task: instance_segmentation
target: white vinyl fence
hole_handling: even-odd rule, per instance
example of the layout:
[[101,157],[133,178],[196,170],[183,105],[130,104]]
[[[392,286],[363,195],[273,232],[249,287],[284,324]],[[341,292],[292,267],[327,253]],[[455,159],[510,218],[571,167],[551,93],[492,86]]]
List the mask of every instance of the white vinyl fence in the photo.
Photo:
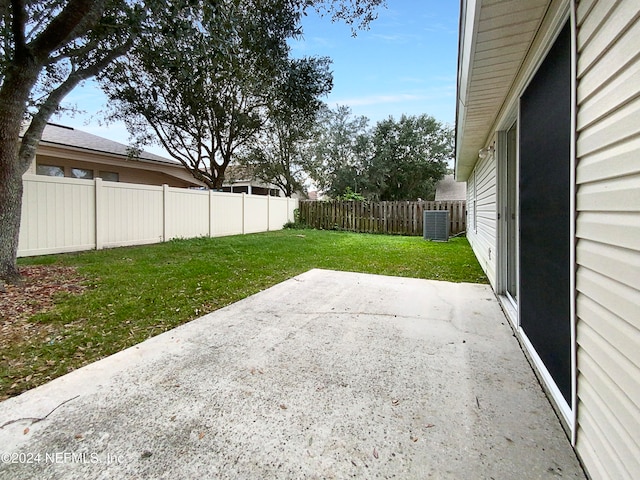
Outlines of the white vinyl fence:
[[252,233],[281,229],[286,222],[294,220],[294,211],[298,205],[298,199],[183,189],[165,186],[153,186],[94,180],[84,180],[33,175],[25,175],[21,226],[19,240],[18,257],[163,242],[175,238],[190,238],[204,236],[219,236]]

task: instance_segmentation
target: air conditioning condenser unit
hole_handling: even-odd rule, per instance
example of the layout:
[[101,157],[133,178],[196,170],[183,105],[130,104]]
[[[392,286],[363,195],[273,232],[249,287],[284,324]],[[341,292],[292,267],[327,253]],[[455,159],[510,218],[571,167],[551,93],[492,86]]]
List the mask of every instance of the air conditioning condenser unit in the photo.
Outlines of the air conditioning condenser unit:
[[449,237],[449,210],[429,210],[424,212],[423,225],[423,235],[425,240],[448,241]]

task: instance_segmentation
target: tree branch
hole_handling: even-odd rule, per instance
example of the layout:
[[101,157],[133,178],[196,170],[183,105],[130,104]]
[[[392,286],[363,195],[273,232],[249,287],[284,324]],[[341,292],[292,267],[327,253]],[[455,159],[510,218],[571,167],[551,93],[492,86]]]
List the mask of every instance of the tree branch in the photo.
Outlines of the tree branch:
[[47,58],[44,64],[49,65],[56,63],[64,59],[73,57],[77,58],[96,50],[96,47],[98,47],[100,40],[96,39],[74,50],[71,50],[67,53],[61,53],[55,56]]
[[87,33],[100,19],[104,10],[106,2],[105,0],[96,1],[86,0],[70,0],[65,8],[56,17],[52,19],[47,28],[32,41],[29,46],[33,55],[40,63],[44,63],[50,54],[65,44]]
[[32,120],[23,137],[19,152],[18,159],[20,167],[26,171],[35,156],[35,152],[45,127],[52,114],[54,113],[65,96],[82,81],[92,77],[99,73],[114,60],[125,53],[131,46],[134,38],[130,37],[127,41],[119,47],[112,50],[106,55],[92,64],[84,68],[77,70],[69,75],[65,81],[52,91],[40,107],[37,113],[33,116]]
[[15,60],[21,60],[26,56],[28,51],[26,46],[25,31],[25,27],[27,20],[27,16],[24,3],[22,0],[11,0],[11,6],[13,14],[12,22],[11,26],[15,44]]

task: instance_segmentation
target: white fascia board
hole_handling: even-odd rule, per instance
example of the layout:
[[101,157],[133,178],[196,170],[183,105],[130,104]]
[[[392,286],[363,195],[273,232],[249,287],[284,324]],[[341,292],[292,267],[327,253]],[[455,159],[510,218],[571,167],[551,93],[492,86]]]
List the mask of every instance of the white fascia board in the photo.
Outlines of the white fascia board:
[[477,31],[481,8],[481,0],[462,0],[461,5],[461,12],[459,48],[458,57],[458,83],[456,109],[456,155],[454,167],[455,177],[456,181],[466,181],[472,168],[467,167],[462,170],[460,162],[461,147],[465,130],[466,110],[466,102],[469,85],[469,77],[475,54]]

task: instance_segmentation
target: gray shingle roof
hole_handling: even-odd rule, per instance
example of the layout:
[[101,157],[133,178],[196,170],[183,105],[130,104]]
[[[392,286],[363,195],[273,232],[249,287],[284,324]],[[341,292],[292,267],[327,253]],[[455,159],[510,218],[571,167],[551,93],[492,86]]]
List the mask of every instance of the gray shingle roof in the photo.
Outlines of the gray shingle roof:
[[435,201],[451,201],[466,200],[466,182],[456,182],[453,175],[446,175],[437,183],[436,188]]
[[[48,123],[43,132],[41,143],[46,143],[79,148],[94,151],[124,156],[128,156],[130,147],[124,144],[117,142],[73,128],[51,123]],[[144,160],[179,165],[179,163],[167,158],[144,151],[135,157]]]

